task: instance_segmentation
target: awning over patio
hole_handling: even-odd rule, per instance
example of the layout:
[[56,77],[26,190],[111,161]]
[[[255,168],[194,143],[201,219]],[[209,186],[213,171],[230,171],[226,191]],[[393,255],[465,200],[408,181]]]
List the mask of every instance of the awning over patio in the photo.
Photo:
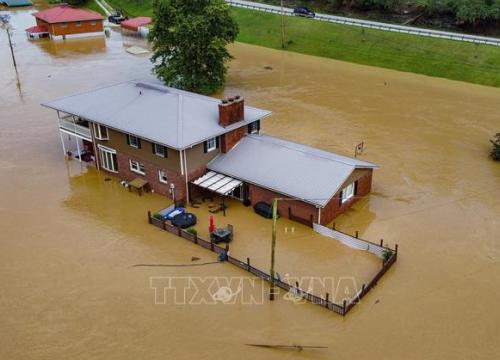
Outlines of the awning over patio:
[[211,171],[192,182],[194,184],[203,188],[217,193],[222,195],[226,195],[230,194],[233,190],[242,184],[242,181],[233,178],[213,171]]

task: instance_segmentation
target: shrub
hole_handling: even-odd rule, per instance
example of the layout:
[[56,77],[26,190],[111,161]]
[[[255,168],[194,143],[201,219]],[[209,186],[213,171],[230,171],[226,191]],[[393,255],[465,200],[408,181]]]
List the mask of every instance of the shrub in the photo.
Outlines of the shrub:
[[493,159],[498,161],[499,159],[500,161],[500,133],[497,133],[494,138],[495,139],[490,140],[493,145],[493,148],[490,154]]
[[390,259],[393,253],[391,250],[386,249],[382,252],[383,262],[386,263]]
[[156,213],[152,215],[152,217],[158,220],[164,221],[163,220],[163,216],[161,214],[157,213]]

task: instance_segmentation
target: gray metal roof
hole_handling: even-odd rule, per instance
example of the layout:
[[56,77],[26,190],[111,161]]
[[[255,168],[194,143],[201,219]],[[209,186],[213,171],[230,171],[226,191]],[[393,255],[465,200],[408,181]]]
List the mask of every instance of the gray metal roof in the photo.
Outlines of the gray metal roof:
[[129,133],[177,149],[183,149],[270,115],[268,111],[246,106],[244,120],[229,126],[225,128],[219,125],[218,100],[213,98],[156,84],[134,81],[128,81],[65,97],[42,104],[47,107],[84,118],[124,132]]
[[291,197],[299,199],[323,208],[337,192],[356,168],[377,168],[376,164],[332,153],[300,144],[264,135],[247,135],[228,153],[219,155],[207,165],[209,169],[277,192]]

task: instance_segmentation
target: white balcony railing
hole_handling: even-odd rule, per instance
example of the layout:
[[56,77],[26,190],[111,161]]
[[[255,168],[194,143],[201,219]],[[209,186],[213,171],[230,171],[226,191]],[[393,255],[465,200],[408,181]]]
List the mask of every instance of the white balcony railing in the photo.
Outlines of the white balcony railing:
[[91,141],[91,135],[90,128],[80,125],[79,125],[75,123],[69,118],[70,119],[59,119],[59,124],[60,128],[65,130],[68,132],[73,133],[80,136],[85,138],[90,141]]

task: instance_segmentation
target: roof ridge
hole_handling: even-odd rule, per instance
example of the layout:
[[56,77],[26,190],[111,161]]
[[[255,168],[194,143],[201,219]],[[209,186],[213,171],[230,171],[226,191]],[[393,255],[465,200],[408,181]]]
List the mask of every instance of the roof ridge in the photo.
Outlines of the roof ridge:
[[[346,161],[342,161],[342,159],[332,159],[332,158],[322,154],[317,153],[320,152],[324,152],[336,156],[345,158],[351,160],[355,162],[364,163],[377,167],[377,165],[368,161],[360,160],[343,155],[334,153],[324,150],[317,148],[312,147],[308,145],[268,135],[257,135],[253,134],[249,136],[260,141],[265,141],[265,137],[271,140],[277,140],[283,143],[272,142],[276,145],[282,146],[288,149],[306,154],[317,156],[329,161],[335,162],[355,167],[363,165],[361,164],[353,164]],[[311,151],[307,151],[304,149],[299,149],[285,144],[286,142],[304,147],[308,147]]]
[[[104,89],[122,84],[128,83],[132,83],[135,81],[133,80],[130,80],[126,81],[122,81],[95,88],[89,90],[74,94],[65,96],[62,97],[57,99],[59,102],[59,100],[68,99],[73,97],[82,95],[96,91]],[[42,106],[46,106],[46,104],[45,103],[41,103]]]

